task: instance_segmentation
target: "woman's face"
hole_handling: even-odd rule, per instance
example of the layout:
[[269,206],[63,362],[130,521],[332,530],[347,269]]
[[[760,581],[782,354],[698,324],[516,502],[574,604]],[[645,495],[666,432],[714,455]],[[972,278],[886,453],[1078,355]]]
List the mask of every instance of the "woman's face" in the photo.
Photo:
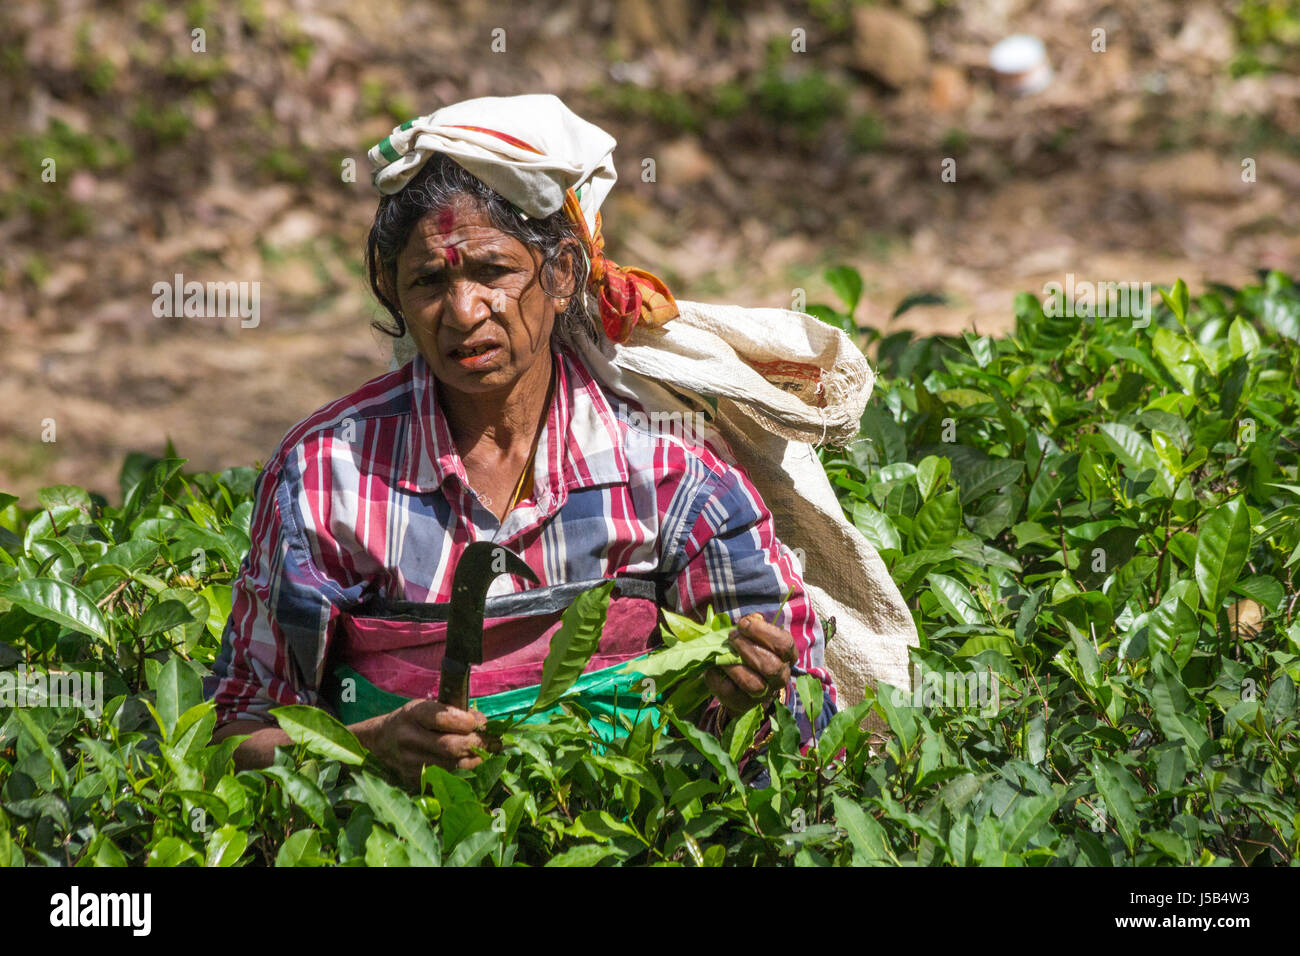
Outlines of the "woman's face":
[[533,368],[549,368],[545,362],[553,326],[565,303],[547,296],[538,282],[540,255],[491,224],[484,209],[464,197],[451,206],[427,214],[416,224],[396,265],[397,300],[412,337],[439,382],[459,392],[481,393],[510,388]]

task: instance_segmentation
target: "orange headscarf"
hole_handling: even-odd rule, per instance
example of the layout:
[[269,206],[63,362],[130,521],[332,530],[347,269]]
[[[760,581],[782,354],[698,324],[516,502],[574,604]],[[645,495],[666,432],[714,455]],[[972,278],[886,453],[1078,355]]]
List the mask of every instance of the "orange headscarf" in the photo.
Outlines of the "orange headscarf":
[[606,336],[617,344],[625,342],[638,322],[653,328],[660,327],[679,314],[675,299],[663,281],[655,275],[639,268],[620,266],[605,256],[601,212],[595,214],[596,229],[593,236],[590,232],[574,191],[571,187],[566,192],[563,210],[585,243],[591,263],[588,286],[597,297],[601,319]]

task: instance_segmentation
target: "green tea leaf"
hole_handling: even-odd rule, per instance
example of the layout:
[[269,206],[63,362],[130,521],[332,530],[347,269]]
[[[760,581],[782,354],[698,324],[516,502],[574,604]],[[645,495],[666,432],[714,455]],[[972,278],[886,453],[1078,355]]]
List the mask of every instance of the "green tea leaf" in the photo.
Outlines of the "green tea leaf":
[[1096,649],[1093,645],[1089,635],[1085,634],[1071,622],[1063,621],[1064,625],[1069,635],[1080,666],[1080,672],[1085,682],[1091,687],[1098,687],[1101,677],[1101,672]]
[[276,856],[275,867],[308,867],[317,866],[330,862],[321,857],[321,839],[319,831],[306,829],[296,831],[289,836],[281,846]]
[[717,739],[670,713],[669,719],[680,734],[720,772],[737,792],[743,796],[747,795],[747,790],[741,781],[736,765]]
[[923,500],[927,501],[947,483],[951,470],[951,462],[947,458],[930,455],[924,458],[917,466],[917,484]]
[[621,856],[622,852],[616,847],[610,844],[581,844],[556,855],[547,860],[545,865],[549,867],[591,867],[612,856]]
[[208,616],[205,623],[209,633],[218,640],[222,638],[226,624],[231,614],[232,600],[232,588],[228,585],[214,584],[206,587],[198,594],[207,601],[209,609]]
[[270,709],[270,713],[275,717],[280,727],[294,742],[323,757],[358,767],[365,762],[366,751],[350,730],[322,709],[306,705],[289,705]]
[[438,841],[421,811],[405,793],[366,772],[361,772],[356,780],[376,817],[393,827],[394,832],[403,840],[412,866],[440,866],[441,853]]
[[860,300],[863,289],[863,281],[858,271],[852,267],[844,266],[838,266],[826,269],[824,276],[834,292],[843,301],[847,313],[851,315],[855,310]]
[[1213,612],[1218,609],[1236,581],[1249,554],[1251,536],[1248,512],[1240,498],[1229,501],[1215,509],[1201,526],[1197,536],[1194,570],[1197,585],[1206,608]]
[[261,771],[276,780],[293,803],[302,809],[317,826],[326,828],[333,815],[329,799],[316,783],[295,770],[279,765],[271,765]]
[[956,579],[937,572],[931,572],[927,577],[933,593],[947,613],[956,621],[963,624],[975,624],[982,620],[982,613],[966,586]]
[[127,493],[122,512],[125,521],[131,522],[157,503],[164,493],[167,486],[179,473],[185,463],[183,459],[166,458],[158,461],[150,467],[146,475]]
[[1045,460],[1038,475],[1029,491],[1027,503],[1027,516],[1031,521],[1053,511],[1058,501],[1067,502],[1072,499],[1078,488],[1077,475],[1079,456],[1076,452],[1052,457]]
[[1131,427],[1120,423],[1102,422],[1096,427],[1106,444],[1119,461],[1137,473],[1148,471],[1154,472],[1153,487],[1163,495],[1171,495],[1173,490],[1172,482],[1166,466],[1160,460],[1151,444]]
[[501,841],[500,835],[490,830],[483,830],[471,834],[456,845],[455,850],[448,856],[445,865],[449,867],[469,867],[478,865]]
[[1155,354],[1175,381],[1189,394],[1195,391],[1196,367],[1195,361],[1197,354],[1194,345],[1185,337],[1163,328],[1157,328],[1153,335],[1153,349]]
[[248,834],[232,825],[224,825],[213,831],[208,840],[205,867],[228,867],[236,865],[248,846]]
[[809,674],[802,674],[795,679],[796,688],[805,712],[809,719],[810,723],[815,724],[821,712],[824,701],[824,690],[820,681],[815,677]]
[[171,599],[162,601],[149,607],[141,617],[136,630],[137,636],[146,637],[154,635],[193,621],[194,617],[185,604],[178,600]]
[[960,501],[962,505],[967,505],[987,493],[1014,483],[1024,471],[1024,462],[1010,459],[996,459],[973,466],[960,474],[958,479],[961,490]]
[[1150,635],[1151,646],[1168,654],[1179,667],[1184,667],[1194,650],[1199,629],[1195,606],[1197,594],[1194,584],[1189,580],[1185,579],[1177,582],[1165,593],[1159,604],[1149,615]]
[[[75,507],[89,516],[94,509],[89,493],[83,488],[64,484],[41,488],[36,495],[41,507],[51,511],[60,507]],[[4,506],[0,502],[0,509]]]
[[472,787],[464,780],[436,765],[428,765],[422,773],[422,783],[427,785],[443,809],[439,820],[445,848],[451,850],[470,835],[491,826],[491,816],[481,805]]
[[631,660],[621,669],[621,673],[637,673],[654,680],[660,684],[666,684],[702,665],[731,666],[740,662],[740,658],[732,651],[729,641],[730,628],[708,632],[705,636],[688,641],[682,641],[654,652],[645,657]]
[[917,548],[940,548],[951,541],[960,529],[961,512],[957,491],[949,491],[926,501],[917,514],[913,527],[912,537]]
[[1165,303],[1174,314],[1180,323],[1185,323],[1189,298],[1187,286],[1180,277],[1167,293],[1163,288],[1158,290]]
[[910,706],[910,696],[882,681],[877,688],[876,698],[874,703],[896,737],[904,753],[910,752],[917,740],[918,730],[914,708]]
[[150,851],[146,863],[150,867],[176,867],[190,861],[203,862],[203,856],[191,846],[175,836],[167,836],[158,841]]
[[1095,755],[1090,768],[1099,793],[1104,801],[1106,814],[1113,818],[1119,833],[1129,851],[1133,852],[1140,827],[1138,814],[1129,792],[1140,788],[1128,770],[1112,759]]
[[535,713],[553,706],[569,689],[582,673],[600,643],[614,581],[610,581],[579,596],[562,615],[560,628],[553,637],[544,663],[538,697],[528,713]]
[[202,700],[202,681],[190,666],[178,657],[170,657],[161,669],[156,687],[156,705],[165,737],[170,739],[180,716]]
[[108,625],[95,603],[85,592],[66,582],[48,578],[34,578],[18,582],[0,596],[36,616],[94,637],[107,644],[111,644]]
[[872,708],[873,702],[869,697],[853,707],[837,711],[823,731],[818,742],[818,754],[823,763],[832,760],[843,746],[848,752],[850,757],[856,752],[863,734],[860,727]]
[[1144,840],[1161,851],[1178,863],[1185,865],[1189,863],[1190,849],[1187,840],[1173,832],[1168,830],[1153,830],[1142,833]]
[[754,736],[763,718],[763,706],[755,705],[743,714],[733,720],[726,729],[729,737],[729,741],[727,749],[728,755],[733,762],[739,762],[741,758],[754,742]]
[[1033,797],[1022,797],[1017,803],[1009,816],[1003,823],[1003,840],[1007,853],[1019,853],[1032,837],[1044,828],[1057,808],[1059,800],[1052,793]]
[[38,749],[50,771],[65,791],[69,786],[69,777],[61,757],[50,743],[48,732],[37,724],[34,718],[28,713],[27,709],[19,707],[12,710],[12,717],[19,723],[29,739]]
[[1266,575],[1252,575],[1244,579],[1238,579],[1231,589],[1236,593],[1244,595],[1255,601],[1270,612],[1276,612],[1281,605],[1286,595],[1285,587],[1274,577]]
[[412,864],[406,850],[406,845],[399,839],[381,826],[376,825],[368,833],[365,843],[365,862],[367,867],[396,867],[409,868]]
[[1172,663],[1166,655],[1161,654],[1153,658],[1151,698],[1157,722],[1165,736],[1171,741],[1182,744],[1197,767],[1201,766],[1205,749],[1209,741],[1209,734],[1199,721],[1199,707],[1194,704]]
[[836,794],[833,798],[836,823],[845,829],[853,848],[853,865],[862,865],[898,863],[889,847],[889,840],[881,824],[859,806]]
[[891,520],[866,501],[856,501],[853,506],[852,513],[854,524],[863,535],[878,551],[899,550],[902,546],[901,539]]

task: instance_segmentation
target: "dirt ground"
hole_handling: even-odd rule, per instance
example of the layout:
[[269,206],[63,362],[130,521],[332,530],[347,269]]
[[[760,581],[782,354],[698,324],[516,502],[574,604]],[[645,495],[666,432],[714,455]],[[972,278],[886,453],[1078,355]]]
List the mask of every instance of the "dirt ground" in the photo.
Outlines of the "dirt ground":
[[[891,130],[887,145],[861,155],[761,140],[733,143],[712,128],[666,133],[582,93],[611,69],[596,38],[570,63],[532,46],[515,71],[453,83],[454,64],[419,87],[428,93],[418,112],[467,96],[549,90],[619,138],[619,184],[604,209],[610,257],[663,275],[679,298],[787,307],[800,287],[812,303],[831,298],[820,272],[837,262],[857,266],[867,283],[858,323],[886,329],[896,303],[913,291],[941,291],[948,304],[913,309],[893,324],[931,332],[998,332],[1009,325],[1013,295],[1074,274],[1081,280],[1241,284],[1263,267],[1296,271],[1300,257],[1300,159],[1280,146],[1255,147],[1221,121],[1239,100],[1294,121],[1300,94],[1296,77],[1224,79],[1221,62],[1178,59],[1177,43],[1206,46],[1179,21],[1157,30],[1151,51],[1117,41],[1103,70],[1081,50],[1051,42],[1057,83],[1038,97],[1014,100],[999,94],[980,71],[988,40],[1002,32],[996,19],[975,23],[940,10],[924,20],[931,41],[928,79],[894,91],[863,79],[859,93]],[[64,482],[86,485],[117,499],[116,474],[128,450],[160,451],[168,437],[196,470],[263,461],[293,422],[387,369],[388,340],[368,327],[379,315],[362,276],[364,240],[375,201],[363,171],[356,182],[247,180],[226,126],[200,117],[195,177],[183,189],[157,170],[83,171],[64,180],[93,213],[88,232],[56,242],[29,221],[0,221],[0,488],[30,500],[38,486]],[[178,272],[193,278],[260,282],[260,323],[241,329],[238,319],[154,318],[152,285]],[[383,42],[380,11],[363,18],[343,4],[321,4],[301,25],[337,62],[357,60]],[[41,89],[45,77],[8,105],[9,134],[38,122],[40,108],[95,129],[94,106]],[[326,65],[304,90],[289,89],[271,107],[289,117],[317,97],[346,113],[357,89],[356,73]],[[354,144],[378,139],[392,122],[372,117],[317,145],[365,160]],[[654,66],[661,83],[711,66],[687,53],[630,61]],[[1014,26],[1045,25],[1083,5],[1063,2],[1012,5],[1028,11]],[[57,60],[49,38],[29,23],[24,56],[37,67]],[[774,8],[745,22],[757,34],[788,33],[792,15]],[[658,157],[658,181],[639,181],[644,156]],[[1160,60],[1162,93],[1151,103],[1151,63]],[[941,162],[955,157],[957,182],[941,181]],[[1256,181],[1241,181],[1245,157],[1255,160]],[[396,17],[417,5],[386,2]],[[43,242],[39,269],[33,265],[33,242]],[[565,26],[538,22],[539,36]],[[51,418],[56,440],[41,440]]]

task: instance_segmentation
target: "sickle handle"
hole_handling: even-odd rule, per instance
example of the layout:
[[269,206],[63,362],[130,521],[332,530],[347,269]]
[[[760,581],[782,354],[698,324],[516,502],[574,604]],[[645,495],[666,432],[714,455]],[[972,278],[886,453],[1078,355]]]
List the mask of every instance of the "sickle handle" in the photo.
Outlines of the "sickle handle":
[[518,574],[537,584],[537,574],[516,554],[505,547],[487,542],[475,542],[470,544],[460,558],[454,573],[438,699],[443,704],[468,710],[470,667],[482,661],[483,619],[488,590],[493,580],[502,573]]
[[442,666],[438,699],[440,703],[464,710],[469,710],[469,685],[470,669],[465,663],[444,657]]

